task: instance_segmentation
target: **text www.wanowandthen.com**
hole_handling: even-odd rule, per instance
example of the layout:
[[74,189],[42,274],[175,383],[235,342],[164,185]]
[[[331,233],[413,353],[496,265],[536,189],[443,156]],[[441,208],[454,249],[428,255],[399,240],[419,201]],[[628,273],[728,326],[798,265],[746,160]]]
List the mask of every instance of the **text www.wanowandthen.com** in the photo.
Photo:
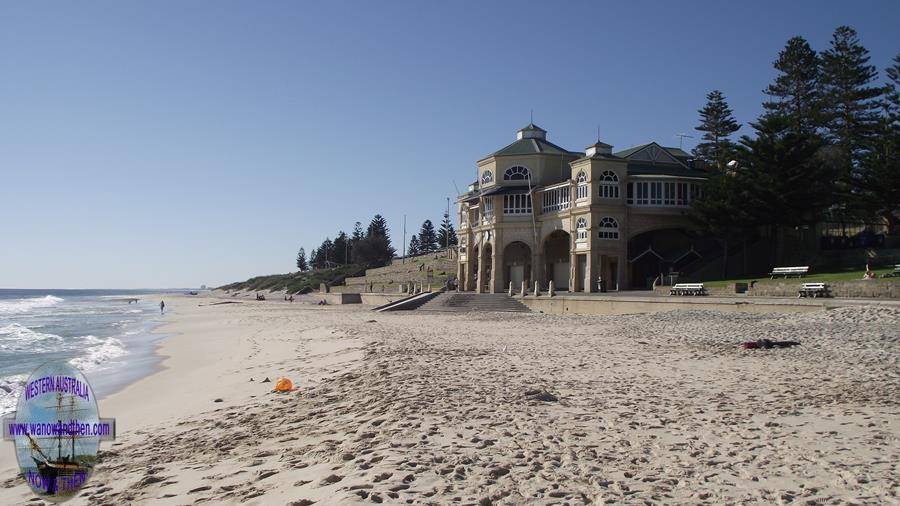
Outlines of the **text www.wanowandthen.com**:
[[110,423],[103,422],[95,423],[85,423],[74,420],[65,423],[61,422],[51,423],[8,423],[9,434],[13,436],[69,436],[96,437],[111,436],[113,429]]

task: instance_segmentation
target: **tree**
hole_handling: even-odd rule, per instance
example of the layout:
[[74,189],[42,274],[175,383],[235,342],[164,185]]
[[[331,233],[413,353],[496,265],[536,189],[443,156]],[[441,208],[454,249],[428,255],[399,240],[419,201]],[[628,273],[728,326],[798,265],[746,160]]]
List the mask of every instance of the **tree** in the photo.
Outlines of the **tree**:
[[830,140],[838,145],[845,157],[848,175],[862,158],[877,127],[879,103],[878,99],[883,92],[883,88],[873,86],[872,82],[877,76],[877,69],[868,63],[870,59],[868,50],[860,44],[855,30],[845,25],[835,29],[830,48],[821,53],[821,81],[823,113],[827,132]]
[[303,247],[301,247],[298,252],[296,263],[297,268],[301,271],[305,271],[308,270],[308,266],[306,258],[305,251]]
[[693,150],[694,156],[722,170],[733,152],[734,146],[729,137],[742,126],[735,121],[733,113],[720,90],[715,90],[706,95],[707,103],[699,112],[702,122],[694,129],[705,133],[702,137],[703,142],[699,143]]
[[756,134],[754,138],[742,136],[738,154],[739,166],[744,173],[740,181],[746,198],[743,204],[752,215],[752,222],[768,226],[771,232],[773,249],[772,254],[773,264],[780,261],[779,235],[781,227],[813,224],[821,219],[822,212],[834,203],[834,183],[838,165],[833,151],[821,137],[810,132],[796,133],[794,117],[780,115],[765,114],[757,122],[752,124]]
[[457,245],[458,241],[456,233],[451,221],[448,213],[445,212],[438,233],[437,238],[439,247],[445,247]]
[[358,241],[352,251],[353,257],[353,262],[368,267],[377,267],[387,265],[393,257],[395,250],[391,245],[389,235],[389,231],[386,221],[381,215],[376,214],[367,229],[366,236]]
[[334,245],[330,238],[326,238],[317,250],[315,250],[315,255],[311,262],[315,268],[321,269],[329,267],[333,265],[335,256]]
[[729,252],[729,244],[740,241],[746,243],[748,234],[756,227],[755,219],[746,204],[747,172],[738,168],[712,172],[704,184],[702,195],[692,201],[689,216],[706,232],[719,240],[723,250],[723,279],[727,279],[728,275],[727,269]]
[[854,186],[859,189],[867,211],[882,218],[886,223],[889,234],[896,234],[898,230],[898,221],[895,211],[900,208],[900,54],[894,57],[894,64],[885,71],[889,80],[884,89],[883,99],[880,101],[881,113],[866,151],[854,176]]
[[376,214],[368,226],[366,236],[369,237],[379,236],[384,237],[389,237],[389,232],[386,221],[380,214]]
[[433,225],[430,220],[426,219],[422,225],[418,235],[419,249],[422,254],[429,253],[438,250],[438,245],[437,236]]
[[790,119],[790,127],[795,134],[801,135],[815,132],[821,123],[819,79],[819,57],[803,37],[798,36],[790,39],[774,63],[774,67],[780,72],[773,83],[763,91],[773,99],[763,103],[764,109],[771,115],[782,116]]
[[354,225],[353,231],[351,237],[351,246],[359,241],[365,237],[362,230],[361,224],[358,220]]
[[343,231],[339,231],[337,236],[333,243],[334,256],[333,261],[340,264],[346,264],[350,262],[350,242],[347,236]]
[[420,243],[418,237],[414,234],[411,239],[408,247],[407,256],[415,256],[420,254]]
[[313,269],[319,268],[320,261],[321,255],[318,248],[314,248],[309,255],[308,266]]

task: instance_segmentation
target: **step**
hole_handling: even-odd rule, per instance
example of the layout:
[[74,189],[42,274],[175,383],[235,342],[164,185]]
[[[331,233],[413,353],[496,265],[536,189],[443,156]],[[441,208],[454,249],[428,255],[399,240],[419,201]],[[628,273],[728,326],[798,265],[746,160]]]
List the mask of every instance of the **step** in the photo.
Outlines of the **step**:
[[429,311],[463,312],[472,311],[520,312],[530,312],[529,308],[520,302],[504,294],[445,293],[423,304],[419,309]]

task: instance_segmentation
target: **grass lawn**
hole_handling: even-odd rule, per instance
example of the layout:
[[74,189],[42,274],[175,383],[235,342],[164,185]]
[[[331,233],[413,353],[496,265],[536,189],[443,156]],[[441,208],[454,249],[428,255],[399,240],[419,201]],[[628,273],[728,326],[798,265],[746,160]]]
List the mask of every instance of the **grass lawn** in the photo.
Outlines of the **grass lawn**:
[[[865,269],[856,269],[834,270],[827,272],[816,272],[811,268],[811,273],[801,278],[791,277],[788,281],[805,282],[832,282],[843,281],[862,280],[865,273]],[[726,280],[704,281],[704,285],[708,287],[722,287],[734,283],[748,283],[752,280],[756,280],[759,283],[773,283],[786,280],[782,277],[778,277],[774,279],[764,276],[765,277]],[[882,267],[872,269],[879,278],[883,274],[889,273],[893,271],[893,267]],[[900,282],[900,277],[894,277],[892,278],[885,278],[886,281]]]

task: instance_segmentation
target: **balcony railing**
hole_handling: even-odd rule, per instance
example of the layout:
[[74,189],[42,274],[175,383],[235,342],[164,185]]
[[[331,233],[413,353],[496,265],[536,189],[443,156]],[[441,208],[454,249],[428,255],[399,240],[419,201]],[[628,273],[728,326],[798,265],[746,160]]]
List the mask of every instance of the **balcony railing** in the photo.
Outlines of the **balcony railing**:
[[571,205],[570,187],[568,185],[553,188],[543,191],[543,203],[542,212],[553,212],[568,209]]

